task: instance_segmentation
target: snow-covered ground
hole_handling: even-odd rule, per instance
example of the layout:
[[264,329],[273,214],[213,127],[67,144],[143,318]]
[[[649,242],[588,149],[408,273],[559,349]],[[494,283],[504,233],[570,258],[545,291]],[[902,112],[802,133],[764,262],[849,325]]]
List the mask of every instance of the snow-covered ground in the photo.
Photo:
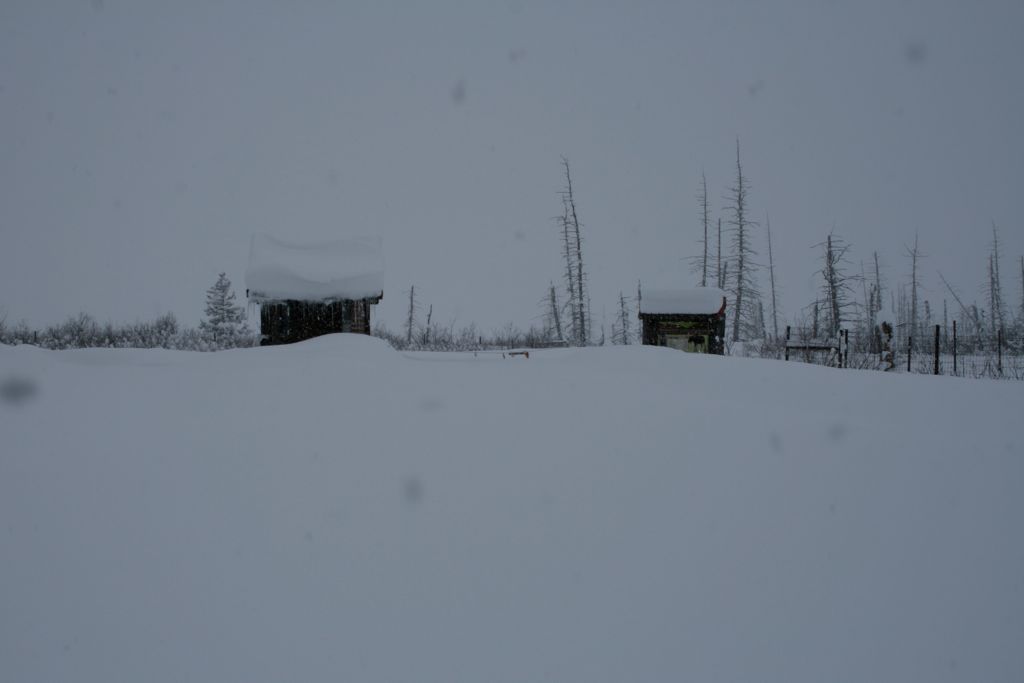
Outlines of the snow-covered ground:
[[498,354],[398,354],[375,339],[341,334],[293,346],[208,353],[128,350],[45,351],[25,346],[0,349],[0,681],[520,681],[1024,681],[1024,383],[834,370],[793,363],[692,355],[648,347],[550,350],[507,359]]

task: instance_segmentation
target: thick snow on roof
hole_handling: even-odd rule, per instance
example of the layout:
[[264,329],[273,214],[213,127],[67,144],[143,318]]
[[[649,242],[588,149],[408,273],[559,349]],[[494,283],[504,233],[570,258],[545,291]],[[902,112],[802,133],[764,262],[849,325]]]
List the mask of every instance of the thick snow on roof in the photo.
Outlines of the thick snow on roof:
[[380,238],[360,237],[313,244],[299,245],[283,242],[267,235],[253,235],[249,263],[245,278],[250,300],[259,301],[289,299],[306,300],[359,299],[382,296],[384,265]]
[[707,287],[707,288],[663,290],[643,290],[640,307],[640,313],[659,314],[694,314],[701,315],[718,313],[722,309],[726,294],[721,289]]

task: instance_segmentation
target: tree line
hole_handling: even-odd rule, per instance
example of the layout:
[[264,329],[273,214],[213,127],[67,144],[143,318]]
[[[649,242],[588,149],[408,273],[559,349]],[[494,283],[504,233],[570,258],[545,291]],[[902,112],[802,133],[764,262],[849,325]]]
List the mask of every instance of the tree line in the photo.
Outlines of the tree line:
[[[1019,257],[1021,297],[1017,304],[1005,293],[998,227],[993,222],[991,243],[985,258],[986,285],[972,297],[957,289],[939,272],[946,293],[939,308],[923,296],[920,283],[924,254],[918,235],[903,250],[907,273],[904,280],[890,284],[883,279],[882,257],[876,249],[866,262],[852,263],[852,246],[834,228],[812,247],[819,253],[814,276],[820,284],[816,296],[790,318],[801,335],[815,339],[835,339],[843,328],[852,332],[853,343],[858,350],[877,352],[893,337],[897,344],[908,344],[911,338],[923,339],[939,324],[944,344],[951,336],[951,321],[958,321],[960,338],[989,346],[1009,337],[1019,346],[1024,338],[1024,256]],[[540,314],[525,331],[511,323],[485,334],[474,323],[460,328],[434,320],[432,305],[421,307],[414,285],[409,288],[407,310],[401,331],[395,332],[378,323],[372,333],[400,349],[443,350],[475,350],[493,348],[631,344],[639,339],[637,313],[642,297],[642,283],[637,280],[635,296],[619,292],[608,331],[606,318],[595,324],[585,257],[584,225],[568,158],[561,157],[559,211],[554,218],[562,272],[550,279],[538,302]],[[778,355],[786,322],[780,309],[770,218],[765,214],[763,234],[750,206],[750,180],[743,167],[739,139],[735,148],[735,177],[726,190],[721,216],[714,217],[706,176],[702,171],[696,196],[698,222],[697,253],[688,259],[691,272],[702,286],[722,289],[728,298],[726,349],[763,355]],[[204,319],[197,328],[182,328],[171,313],[150,322],[126,325],[100,324],[85,313],[41,330],[31,330],[23,323],[9,328],[0,317],[0,343],[30,343],[54,349],[93,346],[214,350],[258,345],[259,335],[249,328],[224,273],[208,291]],[[759,263],[759,243],[767,248],[767,264]],[[766,270],[768,292],[761,289]]]
[[158,348],[197,351],[212,351],[258,345],[258,335],[247,326],[243,308],[236,303],[236,296],[225,273],[221,273],[215,283],[207,290],[204,318],[196,328],[182,327],[172,313],[163,314],[152,321],[126,324],[100,323],[87,313],[80,313],[72,316],[62,323],[32,330],[25,321],[8,327],[5,317],[0,317],[0,344],[28,344],[55,350],[78,348]]

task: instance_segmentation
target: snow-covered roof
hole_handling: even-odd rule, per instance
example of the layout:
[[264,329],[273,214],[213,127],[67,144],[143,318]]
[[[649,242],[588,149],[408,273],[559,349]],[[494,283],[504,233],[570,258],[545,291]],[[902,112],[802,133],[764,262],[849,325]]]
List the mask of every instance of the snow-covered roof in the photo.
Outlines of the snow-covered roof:
[[718,313],[724,308],[726,294],[721,289],[707,287],[706,288],[663,290],[643,290],[640,305],[640,313],[645,314],[676,314],[709,315]]
[[292,299],[312,301],[375,298],[383,296],[384,262],[380,239],[373,237],[358,237],[319,243],[302,245],[287,243],[266,235],[253,235],[251,243],[249,263],[245,278],[249,299],[256,301]]

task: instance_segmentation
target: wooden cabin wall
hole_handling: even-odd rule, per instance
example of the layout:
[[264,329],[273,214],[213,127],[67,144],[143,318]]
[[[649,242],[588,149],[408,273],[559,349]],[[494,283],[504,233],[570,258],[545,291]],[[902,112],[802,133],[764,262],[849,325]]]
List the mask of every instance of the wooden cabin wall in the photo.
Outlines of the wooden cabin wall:
[[290,300],[286,301],[261,304],[261,345],[268,345],[294,343],[322,335],[343,332],[370,334],[370,315],[369,302],[364,300],[345,300],[330,302],[310,302]]
[[724,353],[725,325],[725,315],[652,314],[641,314],[642,330],[642,344],[647,345],[660,345],[662,335],[669,334],[680,334],[679,323],[685,323],[689,325],[688,332],[698,335],[707,335],[709,339],[709,352],[720,355]]

